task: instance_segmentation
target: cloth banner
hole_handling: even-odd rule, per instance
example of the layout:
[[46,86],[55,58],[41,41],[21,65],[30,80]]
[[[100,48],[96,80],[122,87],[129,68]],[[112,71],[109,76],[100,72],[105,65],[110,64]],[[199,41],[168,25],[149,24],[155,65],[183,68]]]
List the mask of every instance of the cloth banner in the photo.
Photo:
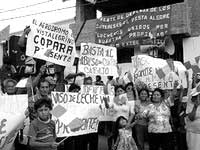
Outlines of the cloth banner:
[[27,109],[28,105],[28,95],[6,95],[4,96],[0,96],[0,150],[11,150],[13,146],[14,142],[14,141],[19,130],[22,126],[25,119],[25,110]]
[[187,88],[187,84],[185,72],[186,70],[185,66],[180,62],[178,61],[173,61],[174,66],[173,71],[171,65],[169,67],[169,63],[166,60],[158,58],[154,58],[150,56],[144,55],[138,55],[132,57],[133,68],[133,72],[135,80],[136,81],[138,80],[143,82],[151,89],[157,88],[168,89],[173,89],[173,85],[175,80],[178,80],[179,84],[183,86],[183,88]]
[[79,64],[79,71],[91,76],[93,75],[108,76],[114,76],[116,77],[118,75],[117,70],[117,65],[116,67],[117,61],[117,51],[115,47],[106,46],[97,44],[89,43],[81,43],[81,50]]
[[0,42],[5,41],[3,40],[8,40],[9,35],[10,31],[10,25],[8,25],[8,26],[1,30],[0,33]]
[[[130,47],[135,45],[139,45],[158,44],[162,42],[164,36],[169,34],[171,13],[171,7],[172,6],[168,5],[167,6],[163,6],[146,9],[140,10],[124,13],[108,16],[100,17],[102,18],[97,19],[96,28],[96,34],[95,43],[100,44],[108,45],[118,47]],[[149,40],[154,36],[157,40],[153,41]]]
[[112,108],[109,109],[105,108],[105,104],[103,98],[106,97],[111,105],[113,102],[114,96],[110,95],[103,95],[84,93],[61,92],[52,92],[52,99],[54,107],[52,111],[52,114],[54,119],[56,123],[56,133],[58,137],[71,136],[81,135],[91,133],[97,132],[99,121],[115,121],[116,118],[119,113],[117,110],[115,110],[121,107],[120,106],[116,107],[116,109],[114,109]]
[[29,56],[47,61],[60,65],[65,66],[72,66],[74,62],[76,52],[75,49],[75,42],[73,37],[72,36],[72,30],[68,28],[64,28],[56,25],[50,24],[40,21],[33,19],[31,26],[31,31],[28,35],[26,51],[26,55]]

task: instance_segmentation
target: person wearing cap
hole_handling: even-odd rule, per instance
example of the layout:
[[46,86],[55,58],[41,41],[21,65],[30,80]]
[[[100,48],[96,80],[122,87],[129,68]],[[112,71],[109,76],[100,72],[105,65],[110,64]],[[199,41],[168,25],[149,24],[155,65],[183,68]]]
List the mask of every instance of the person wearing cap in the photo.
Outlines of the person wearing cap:
[[14,81],[16,80],[9,78],[11,79],[5,79],[3,82],[3,89],[4,93],[8,95],[12,95],[16,94],[17,89],[16,89],[15,85],[16,87],[17,81]]
[[186,119],[186,131],[187,129],[186,138],[187,142],[188,150],[199,150],[200,148],[200,83],[198,83],[196,87],[193,89],[192,90],[189,96],[186,111],[187,116]]

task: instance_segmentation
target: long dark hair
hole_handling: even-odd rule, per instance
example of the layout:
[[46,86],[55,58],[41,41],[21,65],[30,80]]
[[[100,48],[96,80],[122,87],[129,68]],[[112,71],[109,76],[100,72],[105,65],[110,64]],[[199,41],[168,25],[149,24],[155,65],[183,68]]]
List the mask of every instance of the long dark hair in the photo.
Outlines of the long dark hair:
[[143,88],[139,90],[138,94],[140,97],[141,92],[144,91],[146,92],[148,97],[150,96],[149,91],[147,88]]
[[134,89],[134,85],[133,82],[130,82],[126,84],[125,87],[125,92],[128,86],[132,86],[132,89],[134,98],[136,98],[136,94]]
[[159,88],[155,88],[153,92],[152,93],[151,101],[153,102],[153,96],[155,92],[159,92],[161,94],[161,98],[164,98],[164,91],[163,90]]
[[113,136],[114,136],[114,140],[115,142],[119,134],[119,131],[118,130],[123,127],[120,126],[120,120],[123,119],[127,121],[129,121],[123,116],[119,116],[116,121],[115,124],[115,128]]

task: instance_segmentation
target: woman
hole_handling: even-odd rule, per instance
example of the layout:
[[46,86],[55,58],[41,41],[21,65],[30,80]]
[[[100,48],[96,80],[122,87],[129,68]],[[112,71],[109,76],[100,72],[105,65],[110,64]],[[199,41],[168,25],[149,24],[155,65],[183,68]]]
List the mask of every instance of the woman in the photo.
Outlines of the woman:
[[144,150],[144,146],[145,138],[147,138],[148,131],[147,124],[148,126],[147,120],[143,115],[143,113],[146,109],[147,111],[148,106],[151,102],[149,100],[149,93],[148,89],[147,89],[144,88],[139,91],[139,100],[136,100],[135,111],[135,121],[136,123],[134,127],[135,133],[136,143],[138,147],[139,150]]
[[159,150],[159,148],[162,148],[162,150],[172,150],[173,148],[172,144],[173,142],[172,129],[170,123],[170,115],[171,117],[170,110],[170,103],[168,100],[170,99],[165,100],[164,98],[164,94],[163,90],[157,88],[153,91],[152,96],[152,104],[149,105],[148,108],[144,113],[146,116],[148,120],[148,124],[149,142],[149,146],[150,150]]
[[199,95],[200,93],[196,91],[197,87],[196,89],[195,87],[194,92],[191,93],[192,98],[188,100],[186,111],[186,114],[188,114],[188,117],[186,119],[186,129],[187,131],[186,136],[188,148],[188,150],[199,150],[200,148],[200,95]]
[[[132,123],[130,122],[133,120],[134,114],[134,109],[128,102],[127,94],[126,94],[123,86],[121,85],[117,85],[119,86],[115,86],[115,97],[113,101],[113,103],[108,103],[108,100],[106,99],[104,99],[105,104],[106,108],[108,108],[112,110],[114,113],[115,111],[115,118],[119,118],[117,117],[122,116],[128,120],[128,122],[127,126],[131,126]],[[113,135],[108,138],[108,144],[109,150],[111,149],[113,143],[113,139],[114,139]],[[112,123],[112,129],[111,129],[113,133],[115,124],[113,121]]]
[[129,101],[133,101],[138,100],[138,95],[137,90],[134,84],[132,83],[134,82],[130,82],[125,85],[125,90],[127,94],[127,97]]

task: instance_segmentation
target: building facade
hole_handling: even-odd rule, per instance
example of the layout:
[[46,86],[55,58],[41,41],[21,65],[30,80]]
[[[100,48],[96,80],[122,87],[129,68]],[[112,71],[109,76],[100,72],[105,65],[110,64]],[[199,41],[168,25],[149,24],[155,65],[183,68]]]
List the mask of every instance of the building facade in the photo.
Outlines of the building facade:
[[[187,54],[189,52],[184,52],[185,48],[183,42],[185,38],[191,37],[195,37],[200,35],[200,10],[198,9],[200,6],[200,0],[173,0],[169,1],[163,0],[159,1],[149,0],[123,0],[125,1],[117,0],[98,0],[94,1],[86,0],[76,0],[76,15],[75,24],[69,26],[72,28],[76,42],[77,47],[79,48],[81,42],[88,42],[95,43],[96,23],[97,21],[96,16],[97,10],[101,12],[103,16],[108,16],[137,10],[163,6],[166,5],[171,5],[170,32],[170,36],[171,36],[175,46],[175,51],[173,55],[170,55],[164,52],[158,51],[158,57],[165,58],[163,59],[171,58],[175,60],[184,61],[184,54]],[[136,55],[138,54],[143,54],[137,46],[128,47],[118,48],[118,62],[121,63],[130,62],[131,60],[130,56]]]

